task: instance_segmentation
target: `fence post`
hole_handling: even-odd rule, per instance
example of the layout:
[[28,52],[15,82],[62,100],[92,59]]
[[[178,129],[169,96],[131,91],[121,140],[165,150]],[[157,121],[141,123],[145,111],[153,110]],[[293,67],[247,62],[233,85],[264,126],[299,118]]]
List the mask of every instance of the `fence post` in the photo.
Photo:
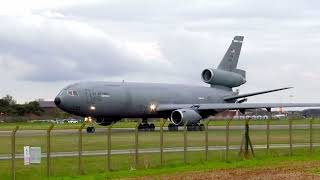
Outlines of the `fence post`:
[[208,161],[208,128],[209,120],[206,120],[204,124],[205,128],[205,161]]
[[266,141],[267,145],[267,154],[269,154],[270,150],[269,152],[270,148],[270,120],[271,122],[270,116],[267,120],[267,125],[266,129],[267,133],[266,131],[267,139],[267,143]]
[[12,180],[15,180],[16,178],[15,170],[16,170],[15,162],[16,146],[16,132],[18,131],[19,127],[20,126],[16,126],[15,129],[13,129],[11,137],[11,141],[12,149],[11,148],[12,153],[11,158],[12,161],[11,166],[12,164],[11,169],[11,174]]
[[109,125],[108,128],[107,137],[108,135],[108,143],[107,158],[107,167],[108,171],[111,171],[112,170],[111,163],[111,137],[112,127],[114,123],[113,123]]
[[141,123],[141,121],[139,120],[136,125],[135,130],[135,166],[136,170],[138,168],[139,152],[138,150],[139,146],[139,141],[138,136],[139,132],[138,134],[139,129],[138,128]]
[[310,119],[310,124],[309,128],[310,132],[310,146],[309,149],[310,147],[310,152],[312,155],[313,151],[313,118]]
[[184,162],[186,165],[187,161],[187,156],[186,158],[187,154],[187,123],[188,122],[184,123]]
[[160,125],[160,157],[161,165],[163,165],[163,145],[164,147],[163,142],[163,128],[165,123],[164,119],[162,119]]
[[85,123],[84,123],[79,127],[78,131],[79,135],[78,150],[78,166],[79,174],[81,175],[83,174],[83,170],[82,157],[82,131],[85,126]]
[[249,154],[249,140],[248,142],[249,136],[249,120],[246,119],[245,124],[245,158],[248,158]]
[[[244,155],[245,158],[249,158],[249,147],[251,151],[253,157],[255,156],[252,143],[249,135],[249,119],[246,119],[245,122],[245,132],[244,132],[240,148],[240,152],[239,153],[240,155]],[[245,146],[244,149],[244,153],[243,150],[243,146]]]
[[230,127],[231,119],[229,119],[228,121],[227,119],[226,130],[226,157],[225,158],[227,162],[229,159],[229,135]]
[[290,155],[294,154],[292,152],[292,120],[293,119],[289,118],[289,137],[290,151]]
[[51,130],[53,129],[54,125],[55,124],[51,124],[49,128],[47,130],[47,176],[50,177],[51,167]]

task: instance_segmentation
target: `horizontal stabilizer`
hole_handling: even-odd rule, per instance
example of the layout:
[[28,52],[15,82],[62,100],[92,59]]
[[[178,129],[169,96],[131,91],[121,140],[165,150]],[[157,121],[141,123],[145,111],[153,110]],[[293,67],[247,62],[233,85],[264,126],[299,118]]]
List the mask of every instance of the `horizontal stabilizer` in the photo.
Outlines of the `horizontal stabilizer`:
[[258,92],[245,94],[240,95],[230,96],[224,97],[224,100],[227,101],[236,100],[236,99],[248,97],[257,95],[269,93],[283,90],[290,89],[293,87],[285,87],[287,88],[282,88],[278,89],[270,90]]

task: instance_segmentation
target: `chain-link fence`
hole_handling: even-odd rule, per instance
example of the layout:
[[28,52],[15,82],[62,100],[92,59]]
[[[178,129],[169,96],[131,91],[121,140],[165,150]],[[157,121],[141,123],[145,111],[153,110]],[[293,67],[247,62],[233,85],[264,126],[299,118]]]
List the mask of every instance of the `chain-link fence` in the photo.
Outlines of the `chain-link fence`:
[[[258,156],[283,155],[293,155],[297,153],[313,153],[319,144],[320,138],[318,131],[320,124],[315,123],[313,119],[304,119],[268,120],[227,120],[216,123],[209,121],[203,121],[204,131],[187,131],[187,125],[180,127],[178,131],[167,131],[168,122],[162,120],[154,131],[138,131],[138,121],[135,128],[115,128],[111,126],[96,129],[96,133],[85,133],[85,124],[79,125],[79,129],[55,129],[53,124],[45,130],[19,130],[18,126],[11,131],[0,131],[0,157],[1,179],[26,179],[38,176],[44,177],[57,176],[70,176],[115,171],[141,169],[177,164],[211,161],[225,161],[232,162],[233,160]],[[24,146],[41,147],[42,153],[42,160],[40,164],[24,165],[23,156]]]

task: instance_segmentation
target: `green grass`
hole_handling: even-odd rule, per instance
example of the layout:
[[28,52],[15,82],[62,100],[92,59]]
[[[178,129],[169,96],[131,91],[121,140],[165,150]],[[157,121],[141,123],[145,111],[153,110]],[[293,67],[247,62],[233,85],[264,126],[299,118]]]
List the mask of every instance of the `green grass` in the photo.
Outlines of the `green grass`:
[[[206,171],[216,169],[214,170],[229,168],[247,168],[272,167],[276,167],[281,165],[297,163],[309,161],[320,161],[320,150],[316,149],[313,155],[308,154],[306,149],[295,149],[293,156],[289,156],[288,151],[279,149],[277,150],[272,150],[271,155],[266,155],[265,150],[256,150],[256,157],[248,160],[245,160],[238,157],[238,151],[230,151],[230,160],[226,163],[223,152],[209,152],[209,162],[204,161],[204,152],[189,152],[187,155],[187,164],[183,164],[183,153],[165,153],[165,165],[161,167],[160,162],[159,154],[141,154],[139,157],[139,167],[134,171],[134,155],[116,155],[112,156],[112,164],[113,172],[105,172],[106,162],[106,156],[84,157],[84,176],[78,176],[78,163],[77,158],[53,158],[52,163],[52,176],[50,179],[114,179],[129,177],[148,176],[154,176],[172,174],[180,172],[195,171]],[[44,159],[40,165],[23,166],[22,160],[17,160],[17,170],[16,175],[17,179],[30,179],[34,180],[41,179],[45,179],[46,175],[46,163]],[[9,161],[0,161],[0,175],[1,179],[9,179],[10,177],[9,171],[10,163]],[[319,173],[316,168],[313,173]]]
[[[0,130],[11,130],[15,128],[17,126],[19,126],[19,129],[24,130],[35,129],[42,130],[46,129],[51,125],[48,123],[40,122],[33,122],[35,123],[28,122],[25,122],[21,123],[0,123]],[[137,122],[131,121],[119,121],[112,126],[115,128],[133,128],[136,126]],[[65,123],[67,124],[55,124],[54,129],[75,129],[79,128],[81,124],[71,124]],[[272,119],[271,122],[272,125],[286,125],[288,124],[288,120],[286,119]],[[226,120],[211,120],[209,124],[211,126],[225,126],[226,124]],[[303,124],[308,123],[310,119],[294,119],[292,124]],[[250,124],[255,125],[264,125],[266,124],[266,120],[250,120]],[[232,120],[232,124],[235,125],[242,125],[244,124],[244,120]],[[160,126],[160,121],[156,119],[153,123],[158,127]],[[320,124],[320,119],[314,119],[314,124]],[[92,124],[94,127],[99,128],[105,128],[102,126],[100,126],[96,124]],[[168,122],[165,123],[168,124]]]

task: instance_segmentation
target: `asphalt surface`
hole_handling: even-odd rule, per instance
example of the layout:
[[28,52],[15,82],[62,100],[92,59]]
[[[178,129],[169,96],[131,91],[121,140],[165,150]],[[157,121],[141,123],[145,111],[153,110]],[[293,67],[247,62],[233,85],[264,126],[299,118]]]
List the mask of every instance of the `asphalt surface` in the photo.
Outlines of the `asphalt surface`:
[[[17,132],[17,136],[42,136],[47,134],[46,130],[18,130]],[[59,129],[55,130],[52,130],[52,135],[68,135],[78,133],[78,129]],[[282,130],[287,129],[290,127],[287,125],[270,125],[270,129],[273,130]],[[292,126],[293,129],[302,130],[309,129],[309,125],[307,124],[298,124]],[[253,130],[266,130],[267,125],[250,125],[250,129]],[[134,128],[112,128],[112,131],[123,132],[134,131]],[[227,126],[209,126],[209,130],[225,130]],[[234,126],[230,126],[230,130],[243,130],[245,126],[237,125],[232,125]],[[0,129],[0,136],[9,136],[11,135],[11,131],[1,131]],[[96,133],[106,133],[107,129],[105,128],[96,128]],[[313,127],[315,129],[320,129],[320,124],[314,124]],[[164,131],[168,131],[168,127],[164,127]],[[156,127],[155,131],[159,131],[159,127]],[[179,127],[179,131],[183,129],[183,127]],[[85,133],[85,129],[84,128],[83,133]]]
[[[53,152],[51,153],[51,157],[73,157],[78,156],[79,152],[75,151],[73,152]],[[107,151],[105,150],[99,150],[95,151],[84,151],[82,152],[83,156],[100,156],[107,155]],[[131,154],[135,154],[135,149],[124,149],[122,150],[113,150],[111,151],[111,155]],[[161,149],[157,148],[145,148],[143,149],[139,149],[139,154],[142,153],[159,153]],[[164,148],[164,152],[182,152],[184,151],[184,147],[174,147],[170,148]],[[290,148],[289,144],[270,144],[270,148],[275,149],[286,148]],[[227,146],[210,146],[208,147],[209,151],[218,151],[225,150]],[[205,147],[201,146],[203,147],[187,147],[187,151],[189,152],[204,151]],[[2,154],[4,155],[0,155],[0,160],[7,160],[11,159],[11,155],[7,154]],[[297,144],[293,144],[293,147],[309,147],[309,144],[305,143],[301,143]],[[254,149],[266,149],[267,145],[253,145]],[[237,145],[229,146],[230,151],[231,150],[239,150],[241,146]],[[16,154],[16,159],[23,159],[23,154]],[[320,143],[314,143],[313,146],[315,147],[319,147]],[[46,158],[46,153],[42,153],[42,158]]]

